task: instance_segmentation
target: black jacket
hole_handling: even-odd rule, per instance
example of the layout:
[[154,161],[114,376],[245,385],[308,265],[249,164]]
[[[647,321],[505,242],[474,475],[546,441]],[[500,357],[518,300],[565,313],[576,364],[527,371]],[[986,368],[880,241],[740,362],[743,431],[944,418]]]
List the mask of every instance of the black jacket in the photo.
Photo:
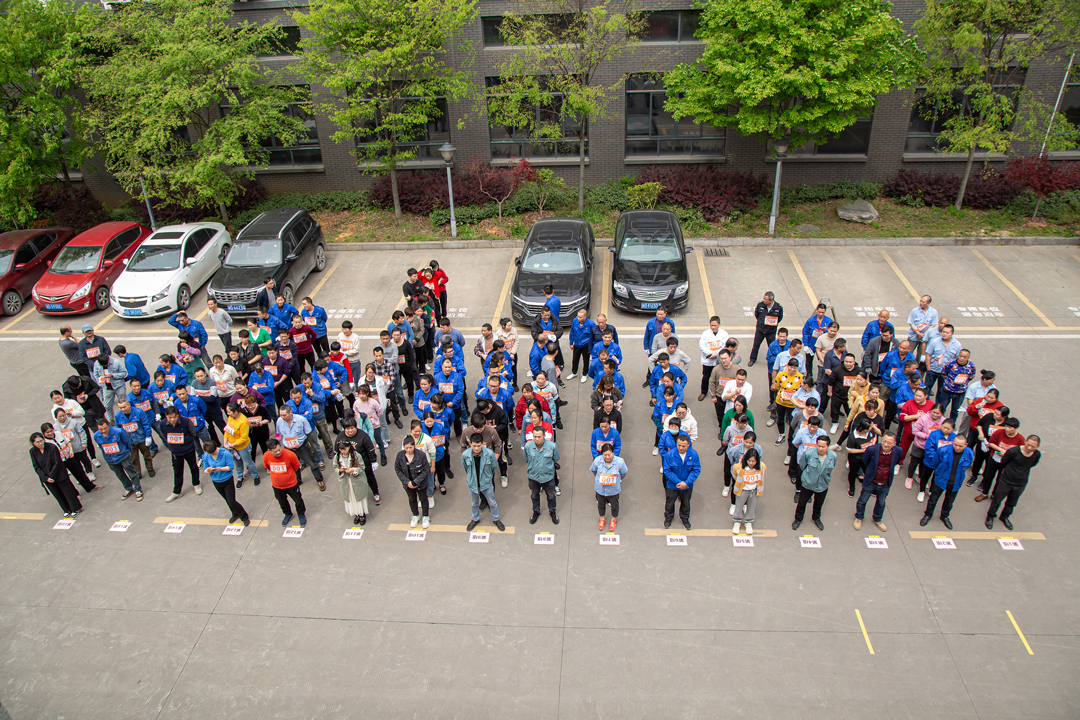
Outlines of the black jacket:
[[488,413],[480,413],[484,416],[486,424],[493,426],[501,437],[505,437],[508,431],[508,425],[509,421],[504,410],[500,404],[489,401],[490,405],[490,409]]
[[[106,411],[104,406],[98,395],[100,388],[92,379],[82,376],[70,376],[63,384],[61,390],[65,398],[72,399],[79,403],[85,411],[87,424],[93,426],[92,421],[99,417],[105,417]],[[79,396],[85,394],[84,400],[79,401]]]
[[60,453],[56,446],[46,441],[43,451],[39,451],[36,447],[30,447],[30,454],[33,468],[37,474],[43,488],[50,493],[47,477],[57,482],[69,481],[68,472],[61,458]]
[[356,435],[350,437],[343,431],[337,435],[335,445],[340,442],[346,442],[350,443],[362,459],[369,465],[377,462],[378,460],[375,448],[370,436],[358,427]]
[[394,465],[395,471],[404,489],[410,481],[420,489],[426,491],[430,473],[430,465],[427,454],[423,450],[418,448],[414,453],[413,461],[409,463],[404,449],[398,452]]
[[[754,311],[754,315],[756,319],[757,329],[762,330],[770,328],[775,331],[783,320],[784,313],[782,305],[775,301],[770,309],[763,301],[759,301]],[[777,318],[777,325],[766,326],[765,321],[765,317],[773,317]]]
[[[536,341],[541,331],[550,332],[550,330],[545,330],[541,325],[542,319],[542,315],[538,314],[534,319],[531,326],[531,334],[534,341]],[[554,329],[555,336],[557,341],[562,337],[563,331],[558,316],[552,313],[551,319]]]

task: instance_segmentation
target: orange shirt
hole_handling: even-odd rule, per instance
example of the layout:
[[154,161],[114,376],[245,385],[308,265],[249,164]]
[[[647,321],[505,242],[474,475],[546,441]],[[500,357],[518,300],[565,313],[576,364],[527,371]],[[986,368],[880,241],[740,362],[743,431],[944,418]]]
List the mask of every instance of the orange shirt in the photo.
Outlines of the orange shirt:
[[297,483],[296,474],[300,469],[300,464],[298,458],[292,451],[283,448],[280,457],[276,456],[270,451],[265,452],[263,458],[263,465],[270,475],[272,486],[279,489],[286,489],[294,487]]

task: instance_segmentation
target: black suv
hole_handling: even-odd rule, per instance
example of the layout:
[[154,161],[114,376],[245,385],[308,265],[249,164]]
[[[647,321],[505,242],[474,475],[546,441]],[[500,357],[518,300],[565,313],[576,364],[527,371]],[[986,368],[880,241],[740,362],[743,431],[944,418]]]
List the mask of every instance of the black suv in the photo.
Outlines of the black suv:
[[611,282],[611,301],[614,306],[630,312],[651,312],[663,305],[670,313],[685,307],[688,303],[689,289],[686,253],[693,250],[685,245],[680,225],[674,214],[668,211],[650,210],[635,210],[622,213],[616,225],[614,243],[610,250],[615,256]]
[[593,230],[587,221],[576,218],[547,218],[538,221],[533,225],[525,241],[522,255],[514,259],[518,268],[511,287],[511,304],[513,320],[529,325],[545,305],[544,287],[550,284],[561,302],[560,323],[565,329],[580,307],[589,307],[591,300],[591,272],[595,242]]
[[303,208],[274,209],[262,213],[239,232],[208,288],[208,297],[214,298],[219,306],[237,318],[254,317],[257,313],[256,297],[266,278],[274,278],[275,286],[289,304],[294,304],[294,295],[312,270],[322,271],[326,264],[326,246],[321,227]]

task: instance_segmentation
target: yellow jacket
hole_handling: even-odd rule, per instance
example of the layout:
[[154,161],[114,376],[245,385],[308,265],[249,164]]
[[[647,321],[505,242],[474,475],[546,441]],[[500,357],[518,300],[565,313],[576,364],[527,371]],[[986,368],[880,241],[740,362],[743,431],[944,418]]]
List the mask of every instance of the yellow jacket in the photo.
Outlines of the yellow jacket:
[[[761,462],[759,457],[759,468],[755,471],[745,470],[739,462],[732,467],[732,474],[736,480],[734,492],[736,496],[740,496],[745,486],[750,485],[749,489],[753,490],[756,486],[758,496],[762,495],[763,491],[763,484],[766,471],[766,465]],[[756,476],[750,473],[756,472]]]
[[782,406],[791,408],[795,406],[793,399],[795,392],[800,388],[804,374],[798,372],[790,373],[785,369],[774,375],[774,387],[777,391],[775,396],[777,404]]
[[226,442],[231,443],[231,447],[238,450],[246,448],[250,443],[249,431],[250,425],[247,417],[242,414],[237,418],[227,417],[226,426],[224,432],[224,438]]

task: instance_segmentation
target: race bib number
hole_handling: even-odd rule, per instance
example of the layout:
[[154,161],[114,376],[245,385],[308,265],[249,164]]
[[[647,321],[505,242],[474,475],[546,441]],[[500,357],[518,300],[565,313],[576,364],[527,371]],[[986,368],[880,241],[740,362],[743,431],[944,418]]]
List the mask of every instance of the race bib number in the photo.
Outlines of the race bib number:
[[74,438],[74,429],[64,429],[60,431],[64,437],[69,441]]
[[444,446],[446,440],[445,436],[432,436],[433,442],[436,447]]
[[427,410],[430,406],[430,402],[425,400],[418,400],[418,406],[420,410]]
[[150,412],[150,408],[151,404],[150,401],[142,401],[144,402],[135,403],[135,407],[145,412]]
[[508,338],[504,340],[504,346],[506,351],[511,352],[516,345],[516,339],[512,338]]
[[88,395],[85,393],[80,393],[76,398],[77,402],[81,404],[86,402],[87,398],[88,400]]
[[854,377],[845,377],[843,380],[843,387],[850,387],[853,385],[856,378]]
[[922,332],[926,329],[928,324],[926,323],[920,323],[915,326],[916,331],[921,333]]
[[169,382],[175,384],[176,380],[176,375],[175,373],[165,374],[165,379]]
[[755,489],[762,478],[762,475],[760,471],[753,471],[749,472],[744,472],[742,475],[743,489]]
[[814,330],[812,334],[814,338],[816,338],[820,337],[823,333],[823,332],[819,327],[818,329],[814,329]]
[[878,354],[878,358],[879,364],[884,360],[888,353],[887,352],[883,352]]
[[207,389],[205,390],[196,389],[195,392],[196,396],[203,397],[211,397],[211,391]]
[[968,374],[958,374],[955,378],[952,384],[959,385],[967,383],[968,379]]
[[313,413],[318,413],[319,411],[319,407],[317,403],[312,403],[312,409]]
[[780,393],[781,400],[788,402],[793,402],[794,391],[786,390],[781,390]]
[[72,458],[74,454],[69,444],[65,443],[66,444],[61,445],[59,449],[62,460],[67,460]]
[[617,479],[617,473],[607,473],[601,472],[598,476],[598,481],[601,486],[615,486]]
[[278,373],[278,369],[275,365],[270,365],[265,368],[268,373],[277,378]]
[[279,474],[283,474],[289,471],[289,467],[287,464],[279,463],[271,463],[270,468],[271,472]]
[[282,443],[283,443],[285,447],[291,449],[299,447],[301,444],[301,440],[297,437],[283,437]]
[[603,445],[610,443],[614,446],[613,440],[598,439],[596,443],[596,450],[601,453]]
[[89,359],[97,358],[100,354],[100,349],[96,347],[91,347],[86,349],[86,354]]
[[778,325],[778,318],[774,316],[766,316],[764,320],[764,324],[768,326],[774,326]]
[[397,357],[397,364],[402,365],[405,363],[405,358],[402,354]]
[[216,381],[216,388],[219,394],[228,392],[228,383],[225,381]]
[[314,327],[317,323],[317,319],[314,316],[304,317],[304,322],[306,325]]
[[329,379],[325,378],[320,378],[320,384],[323,389],[329,389],[331,386]]
[[940,440],[939,439],[938,445],[939,449],[947,446],[952,445],[952,441],[944,439]]
[[715,353],[720,351],[724,346],[724,342],[717,340],[711,340],[707,342],[707,346],[711,353]]
[[454,389],[453,383],[439,383],[438,387],[440,392],[444,394],[452,394]]
[[293,356],[292,350],[279,350],[279,354],[283,359],[291,360]]
[[102,447],[103,452],[108,455],[109,454],[119,454],[120,450],[118,443],[112,442],[114,443],[105,443]]
[[162,391],[153,393],[155,398],[159,404],[164,404],[168,397],[168,391]]
[[122,424],[122,428],[129,433],[135,433],[138,428],[138,422],[128,422]]
[[166,433],[166,442],[169,444],[183,444],[185,440],[185,435],[182,433]]

